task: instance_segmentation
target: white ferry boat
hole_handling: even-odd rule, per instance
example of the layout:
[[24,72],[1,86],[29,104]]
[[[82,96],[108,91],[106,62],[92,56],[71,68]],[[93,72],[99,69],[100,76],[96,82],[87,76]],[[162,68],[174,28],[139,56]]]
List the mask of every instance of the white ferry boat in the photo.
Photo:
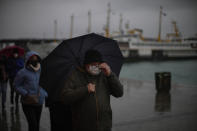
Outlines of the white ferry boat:
[[197,38],[190,38],[181,40],[171,41],[161,41],[159,42],[155,39],[150,39],[144,38],[142,41],[139,35],[118,35],[120,36],[115,36],[112,38],[118,41],[118,42],[123,55],[126,58],[134,58],[139,59],[137,58],[152,59],[165,59],[176,58],[176,59],[183,58],[181,59],[188,58],[197,58]]
[[112,35],[112,37],[110,38],[117,40],[119,44],[121,50],[124,57],[127,58],[140,59],[138,58],[151,59],[159,59],[157,60],[164,59],[177,59],[182,58],[180,59],[191,58],[197,58],[197,34],[195,37],[191,38],[183,39],[179,30],[177,26],[176,21],[172,21],[173,28],[174,32],[166,34],[166,39],[164,40],[161,39],[161,30],[162,16],[164,15],[162,6],[160,7],[159,20],[159,26],[158,37],[157,39],[153,38],[144,38],[142,34],[143,34],[143,30],[137,28],[130,30],[128,27],[126,33],[122,33],[121,34],[122,30],[120,27],[119,35]]
[[[179,31],[178,27],[177,26],[176,21],[172,21],[173,29],[173,33],[170,33],[166,34],[166,36],[165,40],[161,40],[161,30],[162,16],[165,15],[163,16],[167,15],[163,12],[163,8],[164,7],[160,6],[159,20],[159,24],[158,38],[144,38],[142,34],[143,34],[143,30],[137,28],[133,29],[129,29],[129,24],[126,25],[126,30],[125,32],[122,28],[122,17],[120,17],[120,21],[119,30],[109,35],[109,26],[106,26],[105,32],[105,36],[113,39],[118,41],[121,50],[124,57],[130,59],[132,58],[132,60],[134,59],[138,60],[142,58],[143,59],[156,59],[160,60],[167,59],[180,59],[193,58],[197,58],[197,33],[195,37],[191,38],[184,39]],[[106,20],[108,20],[106,25],[109,25],[109,19]],[[108,14],[109,16],[109,11]],[[115,34],[117,35],[112,35]]]

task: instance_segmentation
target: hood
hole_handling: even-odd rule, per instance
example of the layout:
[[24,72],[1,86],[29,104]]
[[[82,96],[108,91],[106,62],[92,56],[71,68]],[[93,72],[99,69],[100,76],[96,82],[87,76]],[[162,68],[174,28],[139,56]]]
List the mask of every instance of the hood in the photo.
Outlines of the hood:
[[38,53],[33,51],[28,51],[30,52],[27,52],[25,59],[26,57],[25,61],[27,64],[27,62],[30,58],[31,56],[35,55],[39,57],[39,59],[41,59]]

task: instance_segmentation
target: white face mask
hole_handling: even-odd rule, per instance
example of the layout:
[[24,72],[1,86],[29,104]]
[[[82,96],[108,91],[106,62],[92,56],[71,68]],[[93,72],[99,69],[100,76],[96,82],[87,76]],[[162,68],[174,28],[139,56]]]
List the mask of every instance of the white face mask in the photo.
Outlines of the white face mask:
[[99,75],[101,71],[99,67],[94,65],[90,65],[88,68],[89,73],[93,75]]
[[30,64],[30,66],[33,70],[37,72],[40,68],[41,64],[40,66],[40,62],[39,64],[38,62],[35,68],[34,66]]

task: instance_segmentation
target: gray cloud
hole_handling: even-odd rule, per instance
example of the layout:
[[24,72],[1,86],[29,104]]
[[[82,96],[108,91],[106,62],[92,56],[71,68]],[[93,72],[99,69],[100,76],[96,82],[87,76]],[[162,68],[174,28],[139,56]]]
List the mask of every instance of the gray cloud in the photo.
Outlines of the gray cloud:
[[47,37],[53,37],[54,32],[53,31],[54,29],[53,22],[56,18],[58,22],[58,37],[62,38],[69,37],[70,25],[70,17],[73,13],[75,15],[75,19],[74,36],[85,34],[87,30],[87,14],[88,10],[92,10],[92,31],[99,33],[103,32],[103,27],[106,22],[106,18],[107,4],[110,1],[111,3],[112,10],[111,21],[111,31],[114,31],[118,29],[119,19],[119,14],[123,13],[124,23],[129,20],[130,22],[131,28],[143,28],[145,36],[156,37],[158,30],[158,24],[159,6],[162,5],[167,15],[166,17],[163,17],[163,22],[162,27],[163,31],[162,33],[164,38],[166,33],[172,32],[171,20],[176,20],[178,24],[180,30],[185,37],[191,36],[197,33],[196,28],[197,30],[197,7],[197,0],[109,0],[109,1],[103,0],[32,0],[14,0],[10,1],[2,0],[0,2],[0,19],[1,17],[0,26],[1,31],[0,34],[0,38],[19,38],[34,37],[38,38]]

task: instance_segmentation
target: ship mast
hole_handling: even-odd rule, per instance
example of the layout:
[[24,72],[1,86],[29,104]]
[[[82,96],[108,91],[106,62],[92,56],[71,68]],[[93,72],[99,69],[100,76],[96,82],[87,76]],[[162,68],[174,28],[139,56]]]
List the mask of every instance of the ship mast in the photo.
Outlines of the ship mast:
[[119,32],[121,36],[123,33],[122,25],[123,21],[123,19],[122,14],[120,14],[120,18],[119,27]]
[[88,28],[87,32],[90,33],[91,31],[91,11],[88,11]]
[[57,19],[55,19],[54,22],[54,42],[58,41],[57,40]]
[[73,32],[74,20],[74,15],[71,15],[71,20],[70,33],[70,38],[72,38]]
[[162,22],[162,18],[163,10],[162,12],[163,7],[161,6],[160,5],[160,9],[159,20],[159,26],[158,39],[159,43],[161,40],[161,28]]
[[107,18],[105,30],[106,34],[106,37],[109,37],[110,35],[110,19],[111,9],[111,5],[112,4],[108,3],[107,17]]

